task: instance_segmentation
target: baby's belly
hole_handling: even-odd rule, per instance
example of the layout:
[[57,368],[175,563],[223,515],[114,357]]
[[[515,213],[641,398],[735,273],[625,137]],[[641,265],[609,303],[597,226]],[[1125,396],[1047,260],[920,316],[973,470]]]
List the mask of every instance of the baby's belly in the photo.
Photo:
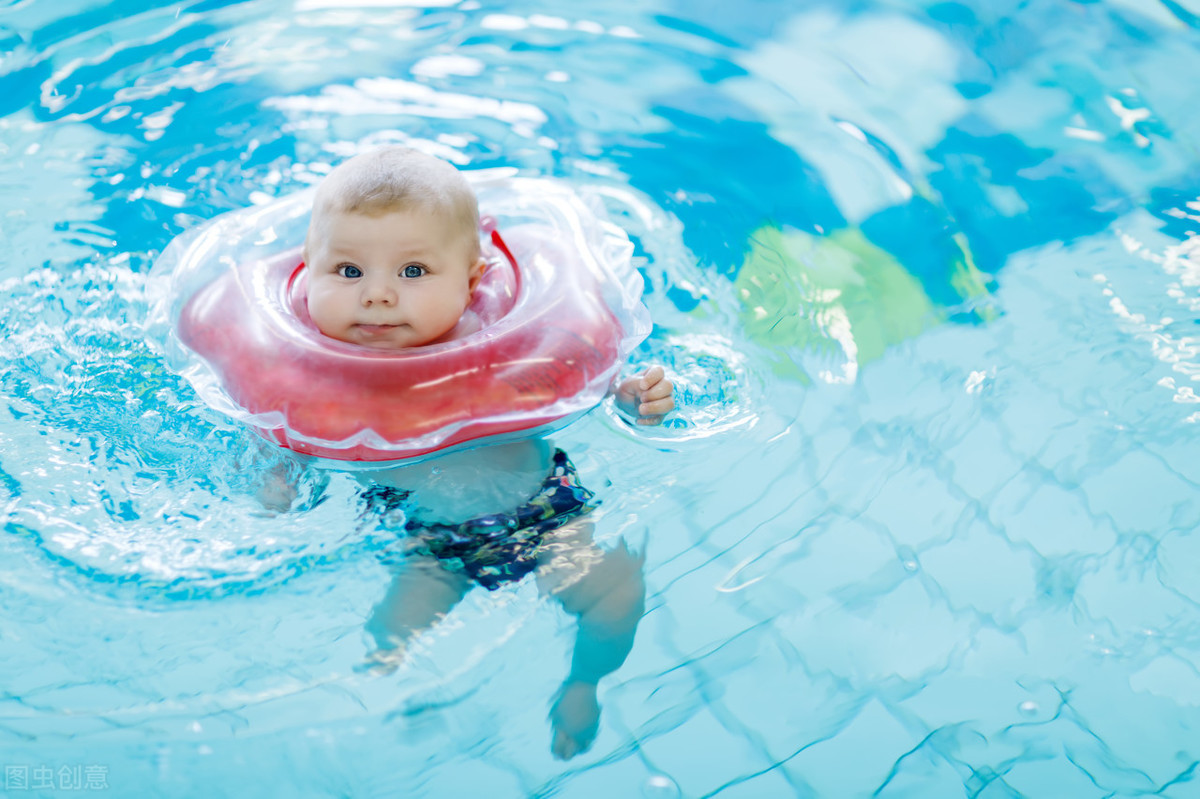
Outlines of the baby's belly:
[[511,512],[539,491],[552,465],[553,448],[543,439],[533,439],[455,452],[412,465],[361,473],[359,478],[365,483],[389,486],[411,492],[410,502],[421,521],[452,525],[487,514]]

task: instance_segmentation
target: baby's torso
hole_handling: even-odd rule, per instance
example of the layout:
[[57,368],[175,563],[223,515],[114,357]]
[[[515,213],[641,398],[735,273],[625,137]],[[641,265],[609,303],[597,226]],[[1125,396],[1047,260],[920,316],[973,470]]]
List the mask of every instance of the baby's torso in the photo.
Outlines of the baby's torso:
[[415,464],[363,472],[358,475],[363,484],[394,488],[408,493],[408,504],[419,519],[425,523],[453,524],[484,515],[511,511],[539,492],[553,463],[553,449],[545,439],[531,439],[454,452]]

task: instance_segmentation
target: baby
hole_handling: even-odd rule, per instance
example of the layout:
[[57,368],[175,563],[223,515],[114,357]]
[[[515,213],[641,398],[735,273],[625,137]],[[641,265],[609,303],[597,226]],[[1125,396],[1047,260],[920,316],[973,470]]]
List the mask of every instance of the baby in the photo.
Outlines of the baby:
[[[475,332],[465,312],[486,265],[479,243],[479,219],[476,199],[467,181],[453,166],[437,158],[407,148],[389,147],[352,158],[332,171],[318,188],[303,254],[308,280],[307,310],[318,330],[331,338],[376,349],[394,350],[451,340]],[[617,405],[640,424],[658,424],[673,407],[673,385],[656,366],[637,377],[625,379],[616,388]]]
[[[383,557],[394,572],[392,584],[367,625],[378,646],[370,660],[385,671],[401,662],[410,640],[442,618],[477,584],[490,590],[533,573],[540,591],[554,596],[579,621],[571,667],[551,710],[554,755],[566,759],[590,747],[599,723],[596,683],[626,660],[644,607],[642,560],[622,544],[605,550],[593,543],[590,513],[595,504],[565,453],[539,438],[449,454],[415,465],[355,473],[367,484],[362,494],[368,517],[401,533]],[[477,201],[466,179],[450,164],[410,149],[392,146],[353,158],[334,169],[318,188],[303,252],[308,284],[307,309],[317,329],[330,338],[379,350],[398,350],[451,340],[475,332],[474,315],[465,313],[486,266],[480,247]],[[641,424],[657,424],[674,408],[673,385],[658,366],[615,386],[618,408]]]

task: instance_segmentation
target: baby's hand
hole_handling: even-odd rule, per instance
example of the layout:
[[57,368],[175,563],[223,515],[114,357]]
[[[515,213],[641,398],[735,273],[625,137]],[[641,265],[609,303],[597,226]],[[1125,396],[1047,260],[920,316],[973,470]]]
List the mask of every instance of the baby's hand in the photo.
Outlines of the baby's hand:
[[638,425],[660,425],[665,415],[675,408],[672,382],[666,378],[664,370],[657,365],[645,371],[642,375],[625,379],[619,385],[616,392],[616,400],[620,409],[628,415],[635,418]]

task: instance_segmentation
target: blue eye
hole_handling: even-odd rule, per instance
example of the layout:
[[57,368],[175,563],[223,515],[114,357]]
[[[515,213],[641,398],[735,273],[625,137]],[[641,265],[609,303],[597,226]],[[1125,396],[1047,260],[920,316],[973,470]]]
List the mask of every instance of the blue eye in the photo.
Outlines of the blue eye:
[[362,276],[362,272],[360,268],[352,264],[343,264],[338,267],[338,273],[342,276],[348,278],[358,278]]
[[407,265],[402,271],[403,276],[407,278],[417,278],[422,276],[425,272],[424,268],[418,265]]

